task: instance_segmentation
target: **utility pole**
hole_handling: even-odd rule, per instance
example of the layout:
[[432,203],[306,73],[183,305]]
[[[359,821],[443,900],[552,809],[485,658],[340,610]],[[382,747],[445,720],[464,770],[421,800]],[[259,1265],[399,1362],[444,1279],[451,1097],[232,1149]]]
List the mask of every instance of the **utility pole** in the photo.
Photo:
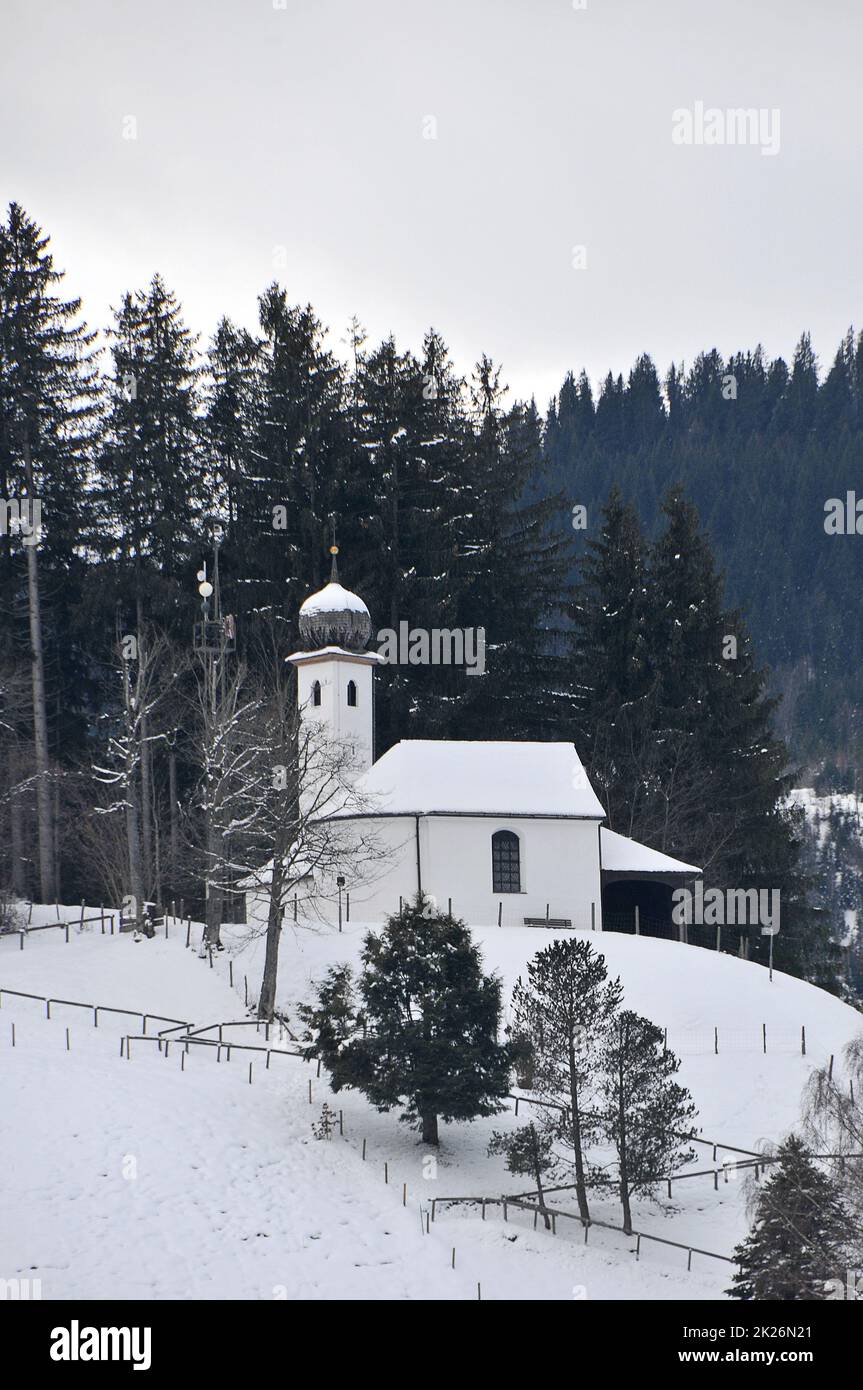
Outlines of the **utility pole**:
[[[214,545],[212,583],[208,577],[206,561],[197,573],[198,591],[201,597],[201,618],[194,627],[194,648],[203,663],[203,712],[205,723],[206,757],[208,762],[212,755],[217,727],[224,717],[226,689],[226,656],[235,649],[235,629],[233,616],[222,615],[219,575],[219,543],[216,538]],[[223,858],[225,847],[216,827],[209,768],[205,768],[204,785],[205,857],[204,877],[206,925],[201,949],[220,945],[220,929],[222,913],[222,896],[215,881],[216,864]]]

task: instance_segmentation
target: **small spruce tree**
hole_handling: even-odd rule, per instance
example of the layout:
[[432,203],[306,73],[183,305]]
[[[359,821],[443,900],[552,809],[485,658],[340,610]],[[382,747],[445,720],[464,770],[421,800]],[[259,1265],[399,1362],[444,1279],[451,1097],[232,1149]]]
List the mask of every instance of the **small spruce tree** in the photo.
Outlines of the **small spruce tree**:
[[337,1120],[335,1111],[324,1101],[319,1120],[312,1124],[312,1130],[316,1139],[323,1140],[331,1140]]
[[357,1088],[382,1112],[401,1106],[401,1119],[420,1129],[423,1142],[438,1145],[438,1121],[467,1120],[500,1112],[500,1100],[509,1091],[510,1048],[497,1042],[501,1013],[501,984],[496,977],[483,975],[480,954],[463,922],[436,910],[431,901],[420,894],[388,920],[380,934],[369,933],[365,938],[360,976],[355,985],[348,968],[331,971],[318,993],[317,1005],[299,1011],[308,1028],[308,1057],[319,1057],[330,1072],[332,1089]]
[[596,1107],[599,1052],[605,1032],[620,1006],[622,990],[619,980],[608,981],[605,959],[586,940],[574,938],[556,941],[535,955],[527,965],[527,984],[519,979],[513,993],[513,1022],[511,1030],[515,1052],[523,1072],[527,1072],[538,1097],[561,1109],[555,1116],[551,1110],[540,1123],[572,1155],[579,1212],[583,1221],[590,1220],[587,1186],[603,1181],[602,1169],[588,1163],[587,1150],[601,1130],[601,1117]]
[[695,1133],[691,1124],[697,1111],[687,1090],[673,1079],[681,1066],[677,1057],[664,1046],[662,1030],[647,1019],[625,1009],[608,1029],[601,1057],[600,1093],[605,1117],[605,1135],[616,1152],[619,1168],[619,1190],[625,1232],[632,1233],[631,1197],[638,1194],[651,1195],[658,1181],[673,1174],[680,1166],[694,1159],[694,1151],[687,1147],[687,1139]]
[[554,1132],[539,1127],[533,1122],[519,1129],[505,1133],[494,1132],[488,1146],[489,1155],[501,1154],[505,1157],[507,1169],[514,1174],[524,1174],[533,1180],[537,1189],[538,1205],[543,1215],[546,1230],[552,1226],[546,1207],[543,1186],[543,1175],[553,1168],[555,1162],[553,1152]]
[[826,1298],[836,1279],[843,1279],[847,1258],[846,1252],[851,1223],[836,1183],[816,1166],[802,1141],[792,1134],[779,1148],[777,1166],[759,1193],[754,1224],[747,1238],[733,1252],[739,1267],[728,1294],[738,1299],[766,1301],[818,1301]]

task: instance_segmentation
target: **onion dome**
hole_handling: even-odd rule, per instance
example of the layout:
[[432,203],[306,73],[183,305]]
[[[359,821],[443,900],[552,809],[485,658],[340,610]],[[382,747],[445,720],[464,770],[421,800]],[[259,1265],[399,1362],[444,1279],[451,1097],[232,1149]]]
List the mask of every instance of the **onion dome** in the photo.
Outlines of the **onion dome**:
[[343,587],[339,581],[336,558],[339,548],[334,545],[329,548],[333,558],[330,582],[320,591],[309,596],[299,609],[299,627],[304,644],[311,649],[335,646],[351,651],[363,651],[371,634],[371,619],[368,608],[359,596]]

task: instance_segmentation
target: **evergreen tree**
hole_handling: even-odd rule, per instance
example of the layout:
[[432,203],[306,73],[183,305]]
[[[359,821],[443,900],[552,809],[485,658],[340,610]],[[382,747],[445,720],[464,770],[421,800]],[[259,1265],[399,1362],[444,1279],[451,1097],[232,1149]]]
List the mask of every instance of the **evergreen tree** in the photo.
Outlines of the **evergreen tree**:
[[473,428],[467,463],[472,478],[475,500],[469,537],[463,545],[466,586],[459,622],[464,626],[484,626],[487,641],[486,674],[468,681],[464,698],[457,715],[461,737],[484,737],[491,726],[501,738],[560,738],[571,714],[570,670],[559,641],[569,596],[569,543],[564,499],[560,494],[531,500],[531,489],[542,460],[540,423],[535,408],[516,405],[506,412],[499,369],[485,356],[477,365],[472,386]]
[[538,1097],[559,1110],[547,1109],[540,1123],[572,1158],[579,1211],[583,1221],[590,1220],[588,1185],[603,1180],[602,1170],[588,1160],[588,1149],[601,1131],[601,1117],[596,1107],[599,1058],[604,1034],[617,1013],[623,992],[619,980],[609,981],[604,957],[594,951],[588,941],[572,937],[554,942],[527,962],[527,984],[519,980],[513,992],[513,1021],[510,1029],[521,1057],[528,1052],[531,1087]]
[[311,307],[291,306],[285,290],[273,283],[259,299],[259,319],[263,337],[257,358],[259,378],[255,386],[254,467],[246,491],[245,542],[240,548],[240,555],[256,545],[261,549],[257,571],[268,583],[254,601],[276,603],[292,617],[310,589],[319,589],[326,580],[324,561],[334,512],[345,518],[345,469],[350,460],[348,419],[342,368],[323,344],[324,328]]
[[[863,726],[854,712],[863,706],[863,678],[846,656],[863,642],[863,620],[846,598],[863,582],[863,555],[859,547],[824,535],[824,503],[854,490],[863,457],[863,427],[860,336],[848,330],[822,383],[809,336],[801,337],[790,369],[780,357],[769,361],[760,347],[723,356],[715,349],[699,354],[690,368],[672,363],[664,384],[664,421],[658,416],[649,359],[640,359],[626,381],[607,376],[590,430],[573,429],[576,392],[571,372],[550,408],[546,422],[547,496],[562,486],[593,514],[612,483],[633,503],[647,535],[654,537],[661,523],[660,501],[675,483],[682,483],[697,508],[727,574],[730,603],[744,607],[762,658],[771,665],[770,693],[783,695],[782,728],[798,755],[816,765],[820,756],[849,758],[857,766],[863,757]],[[639,400],[651,425],[644,429]],[[574,536],[577,548],[589,538]]]
[[[687,862],[699,863],[715,887],[777,889],[782,897],[782,928],[776,943],[777,961],[821,985],[836,989],[835,970],[824,922],[806,906],[807,883],[798,866],[802,843],[794,812],[783,807],[790,786],[787,749],[772,730],[776,702],[765,694],[766,674],[756,666],[750,638],[740,614],[722,607],[722,581],[693,507],[674,489],[663,504],[668,526],[651,551],[647,646],[656,689],[652,751],[654,794],[636,828],[641,837]],[[755,944],[760,959],[766,959],[766,941],[758,937]]]
[[662,1030],[647,1019],[627,1009],[610,1023],[602,1045],[600,1094],[605,1121],[605,1135],[613,1147],[618,1161],[618,1189],[622,1208],[624,1231],[632,1233],[631,1197],[638,1194],[651,1195],[659,1181],[670,1176],[696,1156],[686,1141],[695,1134],[692,1123],[697,1111],[687,1090],[674,1079],[681,1063],[664,1045]]
[[733,1298],[763,1301],[817,1301],[825,1299],[834,1280],[844,1280],[849,1219],[835,1183],[820,1170],[799,1138],[792,1135],[777,1150],[778,1163],[759,1192],[754,1224],[748,1236],[733,1252],[739,1267],[728,1293]]
[[[80,299],[64,300],[55,292],[64,275],[55,269],[47,238],[17,203],[10,203],[6,222],[0,228],[0,492],[5,504],[17,501],[24,524],[0,527],[0,574],[7,597],[15,596],[23,581],[27,595],[26,604],[32,686],[32,715],[39,854],[39,889],[43,902],[56,901],[59,893],[54,789],[51,784],[52,755],[56,756],[59,730],[55,721],[52,747],[49,706],[61,706],[70,661],[60,661],[61,606],[71,598],[59,590],[76,569],[74,554],[80,535],[98,393],[92,346],[93,336],[80,319]],[[45,568],[52,572],[53,621],[44,604]],[[58,658],[53,681],[46,662],[49,646]]]
[[512,1174],[529,1176],[536,1186],[539,1210],[543,1213],[545,1228],[551,1229],[551,1220],[546,1208],[543,1186],[543,1176],[553,1168],[555,1162],[553,1151],[554,1135],[551,1130],[539,1127],[532,1122],[518,1129],[505,1132],[494,1132],[488,1146],[489,1155],[503,1155],[508,1169]]
[[103,555],[132,576],[131,597],[138,608],[154,612],[153,585],[156,574],[163,580],[177,578],[200,543],[203,514],[212,499],[200,449],[198,380],[200,373],[195,356],[195,340],[183,322],[181,307],[157,274],[146,291],[125,294],[109,331],[113,376],[110,384],[105,446],[100,463]]
[[254,433],[260,410],[258,359],[261,345],[247,330],[238,328],[224,317],[218,325],[207,354],[204,391],[205,399],[204,432],[213,470],[213,482],[220,506],[224,508],[227,533],[237,552],[237,563],[247,579],[255,562],[258,538],[244,524],[251,510],[249,499],[254,471]]
[[[393,339],[385,340],[373,353],[359,354],[352,394],[357,402],[354,447],[357,458],[358,507],[371,608],[377,623],[396,631],[403,620],[413,629],[451,628],[460,620],[465,523],[475,512],[474,482],[464,464],[466,427],[461,398],[462,387],[440,335],[430,332],[424,340],[422,360],[398,350]],[[449,722],[451,702],[464,694],[464,673],[451,668],[411,666],[408,672],[395,665],[381,670],[379,731],[380,752],[401,737],[440,730]]]
[[401,1107],[401,1119],[421,1130],[423,1143],[439,1144],[438,1121],[466,1120],[497,1113],[509,1088],[509,1049],[496,1041],[501,1016],[500,981],[482,973],[480,954],[463,922],[437,911],[431,901],[420,894],[398,914],[390,917],[380,935],[367,934],[361,958],[362,968],[356,986],[347,967],[330,973],[318,993],[317,1006],[300,1009],[312,1042],[307,1055],[319,1057],[330,1072],[332,1089],[357,1088],[381,1111]]
[[651,716],[651,673],[646,646],[648,587],[645,544],[634,508],[625,503],[618,488],[613,489],[603,510],[602,526],[597,538],[589,542],[576,595],[573,638],[578,699],[578,745],[593,784],[604,803],[610,827],[630,834],[638,811],[640,786],[631,754],[643,742],[643,731]]
[[633,441],[635,449],[649,449],[665,429],[665,414],[658,374],[650,357],[643,353],[637,360],[629,375],[624,402],[626,436]]

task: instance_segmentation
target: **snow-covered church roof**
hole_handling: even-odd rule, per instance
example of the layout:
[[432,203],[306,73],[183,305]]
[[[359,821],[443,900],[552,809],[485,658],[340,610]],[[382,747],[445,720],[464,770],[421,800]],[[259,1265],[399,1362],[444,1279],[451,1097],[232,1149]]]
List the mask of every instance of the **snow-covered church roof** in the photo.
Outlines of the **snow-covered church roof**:
[[696,866],[684,863],[602,826],[600,833],[602,865],[604,871],[638,874],[700,874],[701,870]]
[[496,742],[433,740],[403,740],[389,750],[357,781],[356,790],[367,814],[458,814],[532,816],[604,819],[605,812],[590,784],[574,744],[561,742]]

